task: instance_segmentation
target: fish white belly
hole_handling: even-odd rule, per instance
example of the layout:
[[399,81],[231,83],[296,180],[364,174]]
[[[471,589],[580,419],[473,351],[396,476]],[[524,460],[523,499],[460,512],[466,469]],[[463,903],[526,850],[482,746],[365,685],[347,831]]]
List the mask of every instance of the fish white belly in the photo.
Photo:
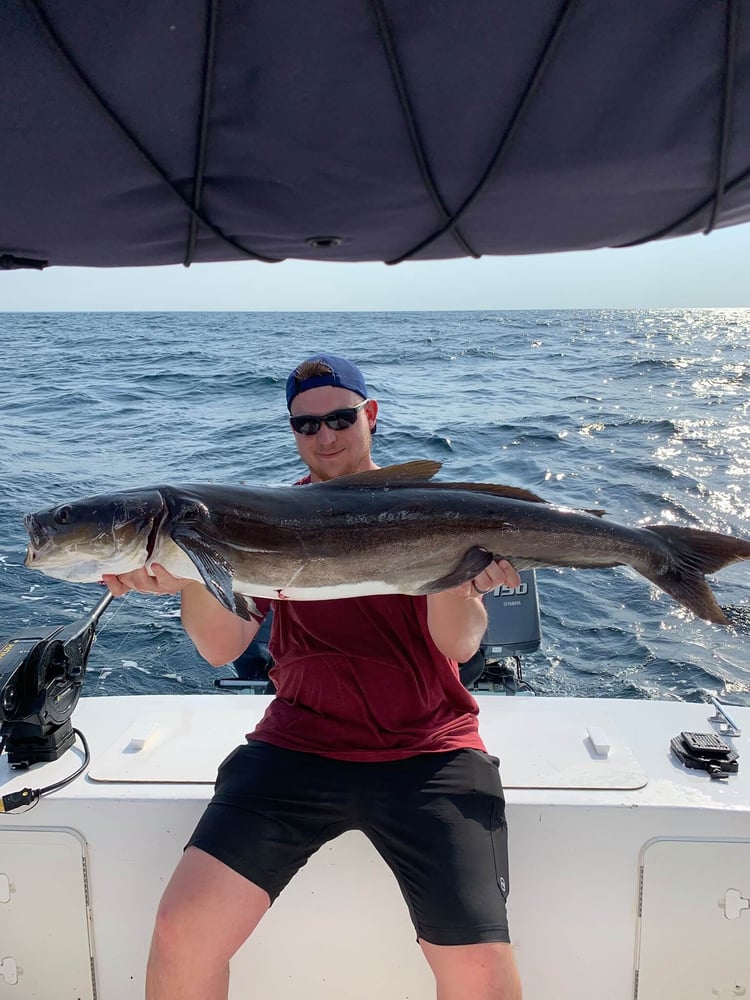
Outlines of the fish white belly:
[[[376,580],[369,580],[312,586],[295,586],[292,577],[287,587],[280,578],[277,586],[236,578],[232,589],[237,593],[250,597],[304,601],[320,601],[376,595],[402,593],[397,584]],[[179,546],[174,543],[170,537],[165,535],[161,539],[148,564],[149,569],[154,562],[162,565],[171,573],[176,576],[203,582],[200,572],[192,561]]]
[[237,592],[254,597],[303,601],[323,601],[374,595],[397,594],[402,592],[396,585],[383,582],[370,580],[356,583],[346,583],[316,587],[283,587],[275,589],[265,585],[242,581],[237,581],[235,588]]

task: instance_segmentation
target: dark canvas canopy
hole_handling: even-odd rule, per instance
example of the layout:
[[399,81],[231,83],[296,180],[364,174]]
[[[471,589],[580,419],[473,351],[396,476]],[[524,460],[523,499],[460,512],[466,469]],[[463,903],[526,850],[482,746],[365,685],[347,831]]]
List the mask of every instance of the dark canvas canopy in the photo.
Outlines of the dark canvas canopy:
[[49,264],[115,266],[242,259],[403,260],[490,254],[523,254],[626,245],[750,220],[750,0],[126,0],[4,0],[0,7],[0,264],[7,267]]

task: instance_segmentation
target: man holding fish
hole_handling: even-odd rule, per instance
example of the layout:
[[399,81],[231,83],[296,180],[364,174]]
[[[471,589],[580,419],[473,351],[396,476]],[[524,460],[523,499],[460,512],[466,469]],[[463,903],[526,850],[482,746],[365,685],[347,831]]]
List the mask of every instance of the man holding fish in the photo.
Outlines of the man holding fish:
[[[169,883],[158,912],[147,973],[147,1000],[227,998],[230,960],[292,876],[321,845],[348,829],[362,829],[394,872],[406,900],[420,945],[436,979],[438,1000],[520,1000],[521,988],[509,941],[505,902],[509,886],[504,801],[495,758],[489,757],[477,729],[477,704],[460,683],[457,662],[468,660],[478,648],[487,623],[481,595],[501,585],[518,586],[519,577],[509,562],[488,560],[486,551],[473,548],[460,568],[460,584],[444,576],[445,589],[422,596],[371,592],[341,600],[290,600],[283,590],[248,601],[252,614],[236,615],[203,582],[171,574],[160,563],[103,578],[112,593],[181,594],[183,625],[203,657],[217,667],[235,659],[252,640],[265,613],[275,611],[270,647],[275,663],[271,675],[277,694],[254,733],[221,764],[215,793]],[[379,476],[370,450],[378,412],[359,369],[344,358],[321,353],[299,365],[287,380],[287,404],[297,449],[310,474],[300,483],[319,483],[363,473]]]

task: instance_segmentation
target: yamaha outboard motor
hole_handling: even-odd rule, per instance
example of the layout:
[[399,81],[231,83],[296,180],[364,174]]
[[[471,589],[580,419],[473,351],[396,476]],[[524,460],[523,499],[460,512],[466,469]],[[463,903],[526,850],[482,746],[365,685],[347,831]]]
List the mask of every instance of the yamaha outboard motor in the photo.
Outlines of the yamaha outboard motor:
[[522,678],[520,656],[537,650],[541,643],[540,617],[535,572],[531,570],[520,571],[521,584],[516,588],[500,587],[488,594],[484,600],[488,616],[488,626],[479,649],[472,659],[459,666],[461,680],[468,689],[475,691],[489,691],[501,694],[534,694],[533,690]]

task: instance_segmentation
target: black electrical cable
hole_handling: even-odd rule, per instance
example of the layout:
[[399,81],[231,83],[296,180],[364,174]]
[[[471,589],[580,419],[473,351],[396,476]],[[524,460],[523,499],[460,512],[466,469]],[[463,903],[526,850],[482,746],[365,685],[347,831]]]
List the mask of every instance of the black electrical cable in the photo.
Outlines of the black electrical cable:
[[[36,805],[40,798],[64,787],[71,783],[85,771],[89,764],[91,759],[89,746],[83,733],[74,727],[73,732],[79,739],[83,748],[84,756],[83,762],[75,772],[67,777],[51,784],[38,789],[25,788],[18,792],[8,793],[0,797],[0,813],[14,811],[25,805],[31,808]],[[0,752],[4,749],[4,740]]]

